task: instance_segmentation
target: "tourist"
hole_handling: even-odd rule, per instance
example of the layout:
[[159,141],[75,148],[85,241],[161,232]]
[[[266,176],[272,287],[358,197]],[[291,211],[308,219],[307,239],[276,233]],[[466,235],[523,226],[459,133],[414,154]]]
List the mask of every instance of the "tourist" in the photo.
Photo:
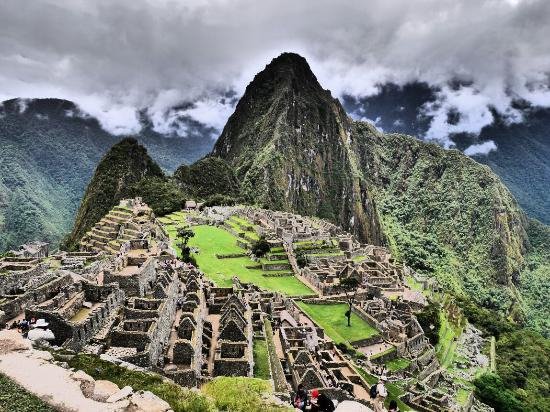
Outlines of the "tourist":
[[318,389],[313,389],[311,395],[311,399],[310,403],[311,405],[310,410],[313,412],[332,412],[335,410],[335,406],[332,400],[328,396],[323,393],[319,393]]
[[399,412],[399,411],[396,400],[391,400],[389,406],[388,412]]
[[[376,392],[375,396],[373,400],[374,408],[374,412],[385,412],[384,406],[384,402],[387,395],[387,390],[385,386],[385,383],[387,379],[385,376],[382,376],[376,386]],[[372,398],[373,393],[371,393]]]
[[43,319],[38,319],[35,324],[33,329],[28,332],[27,338],[33,342],[42,341],[54,341],[55,337],[52,331],[48,327],[49,324]]
[[307,400],[307,391],[304,389],[302,384],[299,384],[295,395],[293,401],[293,406],[298,409],[304,411],[306,410]]

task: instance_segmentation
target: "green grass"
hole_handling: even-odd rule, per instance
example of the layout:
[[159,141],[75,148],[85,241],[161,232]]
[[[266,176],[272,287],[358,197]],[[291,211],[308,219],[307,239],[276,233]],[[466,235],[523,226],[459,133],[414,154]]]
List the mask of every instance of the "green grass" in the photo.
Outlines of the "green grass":
[[[231,287],[233,278],[236,274],[242,282],[252,283],[267,290],[279,292],[291,296],[313,295],[315,293],[295,277],[263,277],[263,269],[250,269],[245,267],[257,264],[247,257],[226,259],[217,259],[216,254],[223,254],[242,253],[243,249],[237,246],[236,238],[226,230],[213,226],[202,225],[191,227],[196,234],[189,242],[189,246],[199,248],[199,253],[194,254],[197,264],[207,277],[213,281],[220,287]],[[174,226],[165,226],[172,240],[176,237],[176,230]]]
[[351,319],[351,327],[347,327],[347,319],[344,315],[348,308],[346,304],[310,304],[302,302],[297,302],[300,308],[314,320],[318,325],[322,327],[330,338],[337,343],[353,342],[359,340],[366,339],[379,333],[376,329],[353,313]]
[[291,411],[291,407],[282,407],[273,405],[269,405],[262,401],[262,395],[271,392],[271,385],[268,381],[260,379],[239,377],[235,378],[222,377],[218,377],[204,385],[201,389],[204,393],[215,399],[215,404],[218,409],[223,411],[240,412],[260,412]]
[[403,358],[397,358],[389,361],[385,364],[388,370],[392,372],[402,370],[406,368],[412,363],[408,360]]
[[461,334],[462,330],[459,326],[456,326],[449,322],[449,321],[444,310],[440,311],[440,320],[441,324],[438,332],[439,340],[435,348],[437,356],[442,366],[446,368],[452,366],[456,351],[457,341]]
[[212,412],[216,411],[214,406],[212,400],[201,394],[184,388],[174,383],[168,381],[164,381],[160,375],[135,371],[131,371],[127,369],[102,360],[93,355],[88,355],[80,354],[68,361],[70,367],[77,369],[82,370],[97,380],[110,380],[116,384],[121,388],[127,385],[132,387],[135,391],[140,390],[148,390],[168,402],[175,412]]
[[55,412],[56,410],[45,402],[22,387],[6,376],[0,373],[0,411],[34,412]]
[[261,339],[254,339],[253,345],[254,363],[254,377],[267,380],[271,378],[267,348],[266,340]]
[[408,276],[405,278],[405,282],[408,287],[413,290],[419,292],[423,292],[423,288],[421,283],[417,282],[412,276]]

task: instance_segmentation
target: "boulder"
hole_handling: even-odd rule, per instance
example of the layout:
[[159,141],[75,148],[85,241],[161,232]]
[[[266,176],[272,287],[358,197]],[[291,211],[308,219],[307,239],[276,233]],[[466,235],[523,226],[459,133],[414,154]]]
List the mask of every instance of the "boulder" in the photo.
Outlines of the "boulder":
[[110,403],[114,403],[124,399],[131,395],[133,391],[132,387],[128,386],[123,387],[121,390],[107,398],[106,402]]
[[72,379],[79,382],[80,388],[82,392],[85,397],[89,398],[93,395],[95,386],[95,380],[91,376],[80,370],[71,374]]
[[129,410],[133,412],[166,412],[172,409],[167,402],[155,395],[149,391],[141,391],[133,394],[130,400],[131,404]]
[[119,391],[119,387],[112,382],[104,380],[95,380],[95,386],[92,398],[97,401],[104,402],[111,396]]
[[46,351],[42,351],[36,350],[38,351],[34,351],[31,356],[34,358],[46,361],[48,361],[48,362],[53,360],[53,356],[50,352]]

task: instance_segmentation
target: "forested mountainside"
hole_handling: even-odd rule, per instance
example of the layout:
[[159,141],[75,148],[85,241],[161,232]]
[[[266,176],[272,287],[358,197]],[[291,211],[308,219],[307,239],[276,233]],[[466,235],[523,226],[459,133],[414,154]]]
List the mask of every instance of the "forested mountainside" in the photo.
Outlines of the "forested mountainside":
[[[10,100],[0,104],[0,251],[15,248],[22,243],[38,239],[52,242],[54,246],[66,234],[70,232],[76,211],[96,165],[111,146],[120,141],[121,137],[113,136],[102,129],[96,119],[84,116],[72,102],[55,99],[39,99],[35,100]],[[165,170],[171,172],[183,163],[191,163],[211,150],[212,142],[200,134],[185,139],[163,137],[146,126],[137,139],[146,146],[153,159]]]
[[352,134],[355,138],[354,149],[358,154],[359,163],[373,185],[383,227],[391,248],[396,256],[407,262],[417,271],[436,274],[442,285],[457,292],[465,293],[479,303],[491,308],[507,310],[514,300],[509,289],[503,287],[517,282],[528,244],[526,232],[527,220],[512,195],[496,175],[487,167],[478,163],[456,150],[446,150],[434,144],[427,144],[409,136],[381,133],[367,123],[355,122]]
[[[519,122],[509,122],[495,111],[491,112],[494,119],[493,123],[483,128],[478,136],[455,134],[450,136],[459,150],[464,150],[470,145],[489,141],[493,141],[498,148],[486,154],[472,155],[475,160],[489,166],[502,180],[513,194],[524,211],[531,217],[539,220],[546,224],[550,224],[550,193],[547,189],[550,175],[550,109],[533,107],[522,101],[516,101],[513,106],[523,116]],[[437,91],[424,83],[410,83],[400,87],[394,84],[380,85],[379,94],[359,99],[348,96],[344,97],[343,102],[345,109],[355,117],[369,119],[386,133],[402,133],[420,137],[424,136],[430,125],[431,118],[425,107],[435,101]]]
[[151,158],[144,147],[139,145],[136,139],[127,138],[113,146],[103,158],[97,167],[84,195],[76,217],[74,227],[68,243],[75,243],[116,204],[122,199],[130,197],[132,187],[145,178],[163,178],[164,174],[161,169]]
[[504,310],[509,309],[515,300],[509,286],[518,281],[528,242],[526,232],[527,222],[524,214],[507,188],[489,168],[476,162],[456,150],[448,150],[403,135],[385,135],[368,123],[354,122],[348,118],[339,102],[320,86],[304,58],[293,54],[283,54],[271,62],[250,84],[215,145],[212,156],[223,158],[233,166],[242,184],[242,195],[248,201],[265,207],[324,217],[360,235],[362,239],[375,244],[389,244],[397,255],[418,271],[436,275],[443,285],[458,293],[466,293],[478,303]]
[[285,53],[272,61],[247,87],[245,92],[215,145],[212,155],[228,161],[235,169],[237,177],[241,180],[242,195],[247,201],[272,209],[291,211],[306,215],[316,215],[336,222],[365,241],[376,244],[384,243],[375,204],[364,177],[358,168],[350,144],[351,121],[338,101],[331,96],[330,92],[322,89],[304,58],[298,55]]

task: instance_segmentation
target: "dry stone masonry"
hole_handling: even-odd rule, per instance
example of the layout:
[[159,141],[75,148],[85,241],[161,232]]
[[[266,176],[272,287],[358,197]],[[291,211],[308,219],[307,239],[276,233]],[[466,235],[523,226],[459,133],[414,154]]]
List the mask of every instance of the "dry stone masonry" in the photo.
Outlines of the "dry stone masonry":
[[[245,283],[234,277],[231,287],[218,287],[198,269],[177,259],[166,231],[148,206],[138,198],[123,200],[83,237],[79,252],[59,252],[50,257],[45,245],[33,249],[36,253],[21,253],[0,259],[0,321],[6,323],[25,317],[47,320],[55,336],[54,345],[73,350],[94,353],[107,360],[155,371],[184,386],[196,387],[218,376],[254,376],[254,345],[258,339],[267,345],[271,379],[278,396],[285,399],[301,385],[307,389],[317,389],[337,400],[354,399],[369,405],[369,386],[364,373],[376,375],[387,362],[399,358],[409,365],[400,370],[383,372],[392,380],[404,381],[406,389],[401,399],[419,411],[459,410],[452,400],[453,388],[415,316],[427,303],[424,295],[407,287],[405,279],[413,277],[425,289],[437,288],[431,280],[421,278],[409,268],[395,261],[387,249],[359,243],[355,238],[329,222],[288,213],[250,207],[205,207],[188,202],[186,215],[188,225],[209,224],[221,227],[234,235],[243,252],[229,256],[218,255],[219,260],[250,256],[250,243],[263,236],[273,249],[261,263],[251,256],[251,267],[262,267],[264,276],[295,276],[315,291],[311,296],[292,298]],[[312,305],[347,304],[347,295],[341,281],[354,277],[358,285],[351,311],[376,331],[372,336],[349,343],[361,358],[350,358],[349,347],[335,344],[316,321],[300,309],[299,301]],[[487,361],[476,350],[470,357],[480,364]],[[478,342],[473,332],[466,338]]]

